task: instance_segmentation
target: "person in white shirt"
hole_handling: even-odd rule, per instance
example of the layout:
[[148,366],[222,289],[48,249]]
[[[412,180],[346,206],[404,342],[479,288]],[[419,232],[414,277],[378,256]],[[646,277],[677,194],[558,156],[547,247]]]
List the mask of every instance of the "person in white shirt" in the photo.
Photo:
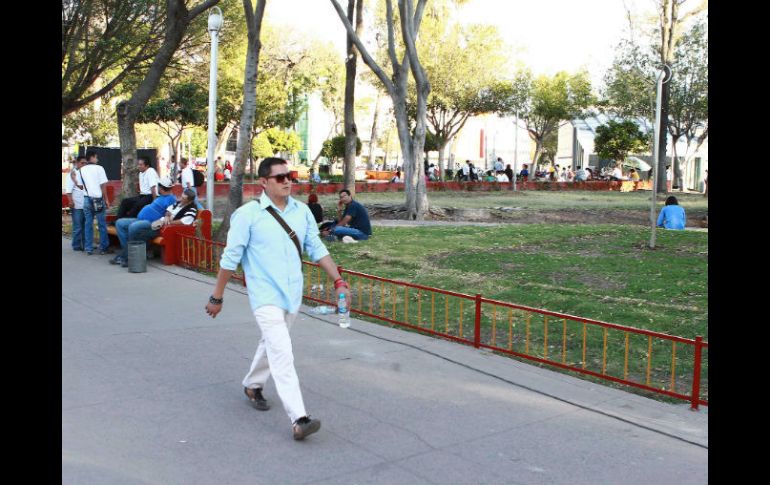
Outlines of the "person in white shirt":
[[85,194],[84,201],[84,249],[89,256],[93,254],[94,249],[93,236],[93,224],[95,216],[98,223],[100,245],[98,252],[102,255],[115,252],[109,248],[109,239],[107,231],[106,214],[110,207],[110,201],[105,189],[108,181],[104,168],[98,165],[98,157],[96,152],[89,150],[86,154],[87,163],[78,171],[76,185],[84,190]]
[[152,202],[157,196],[157,185],[160,179],[155,169],[151,166],[148,157],[141,156],[137,158],[137,168],[139,172],[139,184],[140,192],[138,196],[124,198],[121,202],[117,214],[117,219],[127,217],[136,218],[140,210],[146,205]]
[[466,160],[466,165],[463,166],[461,170],[462,174],[462,180],[464,181],[468,181],[471,179],[472,173],[472,165],[470,161],[471,160]]
[[183,191],[187,189],[191,189],[196,195],[195,200],[197,209],[203,209],[203,207],[199,200],[197,193],[197,189],[194,184],[193,168],[189,164],[188,159],[183,157],[180,159],[181,175],[181,182]]
[[617,165],[616,165],[612,171],[610,178],[610,180],[616,180],[620,181],[625,180],[622,174],[622,171],[619,164]]
[[494,166],[496,173],[502,172],[504,169],[504,165],[503,161],[501,157],[497,157],[497,161],[496,161]]
[[673,176],[672,172],[671,167],[670,165],[666,165],[666,182],[667,192],[671,192],[672,190],[672,180]]
[[77,176],[77,172],[86,162],[85,156],[80,156],[73,164],[70,175],[66,180],[65,192],[69,195],[69,206],[71,210],[72,218],[72,249],[75,251],[84,251],[84,215],[83,206],[85,193],[74,183]]

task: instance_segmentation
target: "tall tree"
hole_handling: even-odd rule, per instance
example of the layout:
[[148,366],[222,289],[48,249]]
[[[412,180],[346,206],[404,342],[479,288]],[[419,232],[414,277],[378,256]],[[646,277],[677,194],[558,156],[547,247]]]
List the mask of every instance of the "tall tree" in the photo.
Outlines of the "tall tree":
[[125,197],[132,194],[138,181],[138,173],[135,162],[136,156],[136,136],[135,125],[141,112],[157,88],[165,71],[183,40],[189,26],[195,19],[209,8],[217,4],[221,0],[203,0],[189,11],[183,0],[167,0],[166,7],[165,28],[163,40],[147,73],[129,99],[118,104],[117,109],[117,117],[123,169],[122,192]]
[[505,65],[504,44],[495,27],[481,25],[459,26],[447,26],[443,16],[437,19],[429,17],[425,20],[423,28],[423,41],[420,46],[421,57],[425,59],[425,69],[431,82],[432,89],[427,101],[427,119],[436,138],[440,177],[444,179],[444,164],[446,147],[462,128],[470,117],[501,110],[505,102],[493,89],[498,75]]
[[[708,52],[707,29],[705,22],[700,21],[684,34],[678,46],[672,70],[678,74],[670,87],[670,112],[668,128],[672,138],[674,166],[674,178],[680,190],[684,190],[684,173],[695,158],[695,154],[708,137]],[[685,154],[677,154],[677,143],[683,137],[687,140]],[[680,165],[679,156],[684,156],[684,163]]]
[[190,82],[183,82],[172,86],[167,92],[161,92],[157,99],[149,101],[137,119],[138,123],[153,123],[160,127],[170,140],[172,151],[171,158],[175,163],[179,161],[180,155],[179,145],[181,137],[185,129],[192,126],[204,126],[207,120],[208,93],[201,85]]
[[535,172],[545,148],[547,138],[557,132],[561,121],[571,120],[583,116],[585,111],[594,101],[587,72],[583,71],[571,75],[563,71],[551,77],[543,75],[533,79],[532,73],[526,69],[518,72],[513,82],[500,82],[492,89],[494,97],[500,97],[504,100],[503,107],[498,113],[509,115],[516,114],[525,124],[529,135],[536,145],[531,173]]
[[[355,195],[356,142],[358,138],[358,133],[355,121],[355,90],[357,63],[358,54],[351,36],[346,36],[347,52],[345,63],[346,70],[345,87],[344,114],[345,152],[343,167],[345,189],[350,190],[351,195]],[[347,20],[352,24],[355,16],[355,32],[358,37],[362,35],[363,17],[363,0],[348,0]]]
[[62,0],[62,113],[63,117],[110,93],[130,74],[144,71],[148,66],[148,61],[155,56],[159,47],[165,9],[160,0]]
[[[422,168],[423,148],[426,130],[426,101],[430,91],[430,83],[420,61],[416,46],[416,41],[426,4],[426,0],[418,0],[415,8],[413,0],[398,0],[399,25],[396,23],[391,0],[386,0],[386,21],[388,32],[388,56],[393,70],[390,77],[371,56],[343,11],[337,0],[330,0],[338,15],[366,64],[375,74],[384,86],[392,99],[404,163],[406,202],[406,215],[408,219],[422,220],[429,209],[425,181]],[[408,81],[410,72],[415,80],[417,95],[416,121],[414,130],[410,130],[407,106]],[[404,52],[400,60],[396,51],[396,30],[398,26]]]
[[597,127],[595,139],[595,151],[601,159],[609,159],[618,162],[624,162],[628,154],[635,151],[643,149],[648,146],[648,141],[646,136],[639,129],[636,123],[630,120],[618,121],[610,120],[607,124]]
[[[669,93],[669,108],[667,120],[667,131],[671,136],[674,148],[673,159],[675,186],[683,187],[682,174],[690,164],[698,148],[708,137],[708,53],[707,30],[704,20],[698,20],[687,30],[681,33],[671,64],[674,75],[665,85]],[[632,37],[621,41],[616,49],[616,57],[606,75],[601,106],[603,110],[625,117],[634,116],[641,120],[645,120],[648,133],[652,133],[655,114],[655,89],[659,66],[659,47],[654,44],[645,48],[636,44]],[[687,140],[684,167],[680,166],[676,144],[683,136]],[[661,157],[664,169],[666,161]],[[665,187],[665,183],[660,183],[658,187]]]
[[[706,10],[708,5],[707,0],[656,0],[656,6],[658,17],[658,33],[660,40],[658,47],[659,59],[662,64],[671,66],[674,60],[677,43],[680,39],[682,26],[688,19]],[[656,170],[658,182],[658,187],[666,187],[665,173],[667,136],[670,105],[671,85],[670,81],[662,85],[661,118],[661,125],[659,133],[659,164]],[[690,10],[685,12],[682,7],[688,3],[695,6]],[[678,74],[673,72],[672,79]]]
[[[214,236],[215,240],[222,241],[226,240],[231,215],[241,205],[243,197],[243,182],[245,171],[245,165],[251,150],[251,136],[255,117],[257,98],[257,84],[259,60],[261,45],[260,38],[266,0],[258,0],[253,10],[251,0],[242,0],[248,29],[248,41],[243,88],[243,102],[237,142],[236,152],[227,204],[222,223]],[[212,197],[215,195],[210,193],[207,197]]]

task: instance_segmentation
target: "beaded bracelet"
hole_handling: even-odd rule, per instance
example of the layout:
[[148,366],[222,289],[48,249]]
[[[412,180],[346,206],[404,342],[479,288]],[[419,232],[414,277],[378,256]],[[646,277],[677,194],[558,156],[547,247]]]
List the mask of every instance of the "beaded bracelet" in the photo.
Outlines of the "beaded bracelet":
[[220,298],[218,299],[212,296],[210,296],[209,301],[211,304],[220,305],[223,303],[223,298]]

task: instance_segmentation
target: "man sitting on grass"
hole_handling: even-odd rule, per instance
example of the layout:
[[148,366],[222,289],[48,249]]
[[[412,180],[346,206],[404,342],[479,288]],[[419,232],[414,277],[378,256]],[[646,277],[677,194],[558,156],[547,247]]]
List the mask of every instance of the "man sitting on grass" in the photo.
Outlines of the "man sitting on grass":
[[367,240],[372,233],[368,213],[364,206],[353,199],[349,190],[344,189],[339,192],[338,210],[341,214],[335,224],[326,227],[322,226],[321,231],[321,236],[333,240],[340,240],[345,236],[349,236],[355,240]]

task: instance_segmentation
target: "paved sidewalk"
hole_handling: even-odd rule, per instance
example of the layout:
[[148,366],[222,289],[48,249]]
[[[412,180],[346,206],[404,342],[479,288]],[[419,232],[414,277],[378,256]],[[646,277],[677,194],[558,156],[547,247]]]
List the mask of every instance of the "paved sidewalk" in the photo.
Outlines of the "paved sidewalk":
[[240,386],[260,337],[243,288],[234,284],[226,290],[224,310],[213,320],[202,309],[213,287],[213,278],[150,261],[147,273],[135,274],[108,264],[108,257],[71,252],[68,239],[62,238],[62,484],[363,484],[615,484],[705,484],[708,480],[708,411],[691,412],[686,404],[670,405],[542,369],[462,345],[353,319],[351,329],[341,330],[330,316],[317,317],[304,306],[292,332],[296,363],[307,409],[323,422],[321,430],[302,442],[295,442],[271,379],[264,392],[274,407],[262,413],[249,406]]

